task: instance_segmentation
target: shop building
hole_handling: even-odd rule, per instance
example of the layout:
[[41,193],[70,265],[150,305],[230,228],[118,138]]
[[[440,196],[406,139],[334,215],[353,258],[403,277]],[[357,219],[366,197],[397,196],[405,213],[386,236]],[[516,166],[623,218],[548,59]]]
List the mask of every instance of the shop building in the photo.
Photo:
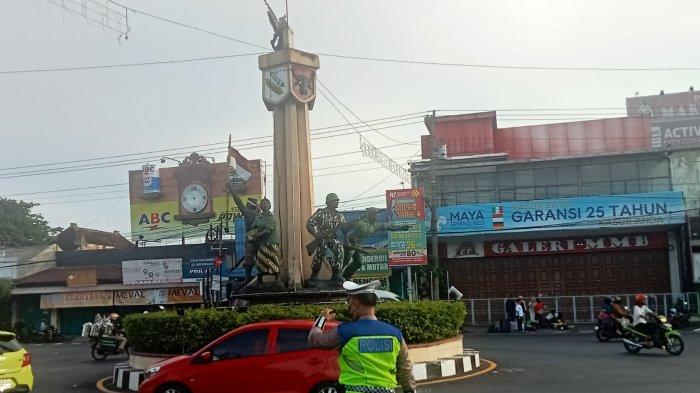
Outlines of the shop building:
[[[650,118],[628,117],[497,129],[496,112],[436,117],[434,130],[435,146],[442,147],[443,156],[436,159],[434,173],[437,179],[439,255],[442,267],[448,272],[449,281],[469,298],[494,298],[541,293],[556,295],[598,295],[616,293],[680,293],[694,286],[687,220],[697,214],[698,185],[698,150],[693,145],[654,147],[650,136]],[[431,168],[430,157],[434,149],[429,135],[423,138],[423,160],[410,164],[414,185],[430,190]]]

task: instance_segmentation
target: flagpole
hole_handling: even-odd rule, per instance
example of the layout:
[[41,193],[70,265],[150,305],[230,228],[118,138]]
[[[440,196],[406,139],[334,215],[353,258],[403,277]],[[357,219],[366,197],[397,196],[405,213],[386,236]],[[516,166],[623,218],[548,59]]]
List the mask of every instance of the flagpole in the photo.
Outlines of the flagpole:
[[[229,134],[228,144],[227,157],[227,167],[226,169],[228,174],[225,182],[230,183],[230,167],[231,155],[230,153],[232,145],[231,144],[231,134]],[[229,204],[230,196],[227,190],[226,205],[226,212],[225,216],[226,222],[226,231],[228,234],[230,230],[229,223],[229,219],[228,217],[230,210]]]

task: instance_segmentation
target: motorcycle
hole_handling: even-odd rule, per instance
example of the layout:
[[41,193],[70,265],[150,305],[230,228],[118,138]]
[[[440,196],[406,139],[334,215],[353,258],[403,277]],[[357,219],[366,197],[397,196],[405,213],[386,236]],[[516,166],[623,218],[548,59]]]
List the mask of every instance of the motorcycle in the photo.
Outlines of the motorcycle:
[[30,341],[38,343],[55,343],[63,341],[63,336],[61,331],[56,329],[52,326],[48,329],[52,329],[52,333],[50,339],[47,330],[41,331],[32,329],[30,333],[30,338],[29,336]]
[[113,356],[125,353],[127,356],[130,355],[129,350],[129,343],[127,342],[123,350],[119,350],[120,341],[113,335],[111,335],[111,324],[106,324],[100,323],[94,325],[90,333],[91,351],[91,355],[95,361],[105,360],[109,356]]
[[[656,332],[651,337],[637,329],[629,323],[625,323],[623,327],[623,344],[625,349],[630,353],[637,354],[643,349],[649,349],[656,348],[665,349],[670,355],[677,356],[683,352],[684,348],[684,343],[679,332],[673,329],[672,325],[668,322],[666,316],[655,316],[655,320],[658,326]],[[647,342],[651,342],[651,346],[647,346]]]
[[594,329],[595,329],[595,334],[597,339],[602,342],[607,342],[613,339],[622,337],[621,332],[618,328],[618,324],[616,320],[613,315],[609,313],[604,311],[600,311],[597,317],[597,324]]
[[668,319],[674,329],[681,329],[689,326],[690,322],[690,312],[688,307],[688,303],[679,299],[677,303],[674,307],[669,310]]

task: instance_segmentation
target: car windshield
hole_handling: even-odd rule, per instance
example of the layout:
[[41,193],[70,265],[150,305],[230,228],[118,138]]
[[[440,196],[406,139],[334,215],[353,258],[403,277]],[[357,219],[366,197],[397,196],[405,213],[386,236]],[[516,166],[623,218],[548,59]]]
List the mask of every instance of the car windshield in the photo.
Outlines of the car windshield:
[[0,338],[0,355],[9,352],[14,352],[18,351],[23,347],[17,342],[13,336],[6,335],[2,335]]

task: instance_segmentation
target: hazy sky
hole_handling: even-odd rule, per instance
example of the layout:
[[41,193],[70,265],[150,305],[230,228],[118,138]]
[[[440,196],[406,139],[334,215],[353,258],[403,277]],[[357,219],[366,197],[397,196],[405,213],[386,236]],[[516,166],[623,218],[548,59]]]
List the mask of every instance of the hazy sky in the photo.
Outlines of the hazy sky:
[[[0,195],[37,192],[68,188],[127,183],[127,173],[158,153],[110,159],[140,161],[126,165],[94,163],[99,169],[9,178],[13,167],[135,153],[226,141],[230,132],[235,139],[271,136],[272,119],[262,102],[257,56],[154,66],[48,73],[0,74]],[[558,66],[678,67],[699,65],[697,17],[700,8],[695,1],[416,1],[376,1],[288,0],[297,49],[315,52],[447,62],[513,65]],[[693,83],[699,88],[698,72],[589,72],[508,70],[429,66],[348,60],[322,57],[318,76],[363,121],[433,109],[614,108],[618,110],[584,110],[588,117],[623,116],[625,99],[638,91],[643,95],[686,90]],[[119,43],[115,34],[52,3],[62,1],[74,10],[82,0],[0,0],[0,71],[156,61],[258,52],[255,48],[129,12],[130,38]],[[265,46],[272,36],[262,0],[122,0],[127,6]],[[13,196],[45,204],[37,208],[56,227],[70,224],[129,232],[129,203],[126,184],[90,190]],[[314,160],[316,201],[321,201],[327,192],[337,192],[343,200],[351,199],[386,177],[388,172],[357,154]],[[316,156],[355,151],[360,147],[357,134],[314,141],[311,152]],[[345,123],[342,117],[320,96],[311,115],[311,129]],[[552,121],[552,112],[533,111],[521,117],[499,117],[499,127]],[[382,130],[386,135],[402,142],[417,142],[425,127],[418,124]],[[385,153],[403,164],[420,149],[418,144],[383,149]],[[363,196],[380,195],[387,188],[400,188],[399,179],[391,175]],[[272,162],[271,147],[252,149],[241,146],[242,154]],[[378,147],[397,143],[374,132],[363,134]],[[383,196],[344,205],[351,206],[383,205]],[[331,176],[318,175],[364,168],[368,171]],[[78,163],[29,168],[40,172]],[[281,16],[285,1],[269,0]],[[187,150],[167,154],[181,160]],[[225,153],[216,153],[217,162],[225,160]]]

